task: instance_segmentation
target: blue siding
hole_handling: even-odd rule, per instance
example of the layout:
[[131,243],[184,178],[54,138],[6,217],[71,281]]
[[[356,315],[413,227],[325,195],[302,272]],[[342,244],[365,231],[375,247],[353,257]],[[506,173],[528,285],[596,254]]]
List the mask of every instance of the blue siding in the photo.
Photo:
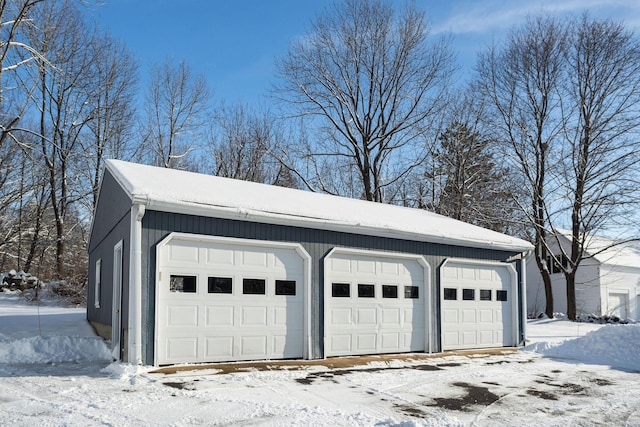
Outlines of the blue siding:
[[130,212],[132,201],[109,172],[107,171],[104,175],[101,185],[98,201],[95,210],[94,217],[88,248],[89,254],[108,236],[125,215]]
[[[112,313],[113,275],[113,248],[119,241],[123,240],[123,265],[122,326],[126,327],[128,320],[128,296],[129,282],[128,278],[129,264],[130,215],[131,205],[131,200],[111,174],[107,171],[104,175],[100,189],[99,197],[94,217],[88,249],[89,259],[89,271],[87,291],[87,320],[110,326]],[[100,308],[96,309],[94,305],[95,275],[95,266],[98,259],[102,259],[101,292],[101,301]]]

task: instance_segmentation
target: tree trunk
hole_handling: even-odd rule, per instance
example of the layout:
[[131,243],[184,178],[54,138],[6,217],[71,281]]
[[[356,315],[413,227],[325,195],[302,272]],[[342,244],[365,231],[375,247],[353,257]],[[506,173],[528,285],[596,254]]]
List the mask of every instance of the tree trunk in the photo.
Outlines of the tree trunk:
[[546,220],[543,195],[544,189],[544,180],[546,169],[546,158],[544,146],[539,142],[541,148],[538,160],[538,171],[534,193],[534,204],[533,204],[535,223],[535,247],[536,261],[544,283],[546,303],[545,309],[545,313],[549,318],[553,318],[554,310],[554,304],[553,291],[551,283],[551,270],[552,266],[548,263],[549,256],[546,244],[546,235],[545,226]]
[[566,280],[567,307],[567,317],[571,320],[575,321],[577,318],[576,297],[575,288],[575,274],[569,274],[565,276]]
[[57,278],[60,280],[64,279],[65,275],[64,260],[64,252],[65,246],[64,241],[62,236],[64,232],[62,225],[57,223],[56,228],[58,236],[59,236],[56,241],[56,270]]
[[535,258],[537,266],[543,280],[545,293],[545,313],[549,318],[553,318],[554,310],[554,300],[551,283],[551,276],[548,265],[543,265],[543,260],[546,264],[546,251],[543,251],[543,254],[539,254],[537,248]]
[[553,318],[554,312],[554,300],[551,282],[551,277],[548,269],[541,269],[543,282],[544,284],[546,305],[545,306],[545,313],[549,318]]
[[36,207],[36,214],[35,223],[32,235],[28,254],[25,261],[24,271],[29,272],[31,268],[31,265],[36,255],[36,252],[40,236],[40,232],[42,227],[42,219],[44,208],[43,206],[45,198],[44,197],[44,189],[42,189],[41,197]]

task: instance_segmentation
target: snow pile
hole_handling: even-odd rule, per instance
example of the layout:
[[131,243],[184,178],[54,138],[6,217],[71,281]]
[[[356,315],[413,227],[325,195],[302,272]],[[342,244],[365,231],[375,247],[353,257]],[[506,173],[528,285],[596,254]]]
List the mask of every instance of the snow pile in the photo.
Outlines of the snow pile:
[[86,320],[86,309],[81,307],[65,307],[63,300],[43,292],[39,301],[27,301],[21,291],[11,291],[4,289],[0,294],[0,364],[33,364],[90,361],[111,361],[110,351],[103,339],[97,336]]
[[127,383],[131,385],[136,385],[143,379],[142,383],[152,381],[143,375],[154,367],[147,367],[119,362],[113,362],[99,371],[106,374],[111,378],[118,381]]
[[525,350],[533,351],[551,357],[576,360],[586,363],[608,365],[613,367],[640,371],[640,323],[630,325],[608,325],[588,333],[581,337],[560,342],[543,341],[527,346]]
[[0,363],[50,363],[92,361],[103,361],[111,359],[111,354],[103,339],[96,337],[41,336],[9,341],[0,341]]

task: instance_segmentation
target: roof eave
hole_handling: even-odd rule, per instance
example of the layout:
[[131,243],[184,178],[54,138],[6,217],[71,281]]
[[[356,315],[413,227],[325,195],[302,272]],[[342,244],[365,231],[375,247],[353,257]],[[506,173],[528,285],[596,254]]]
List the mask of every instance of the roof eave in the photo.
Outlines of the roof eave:
[[500,250],[519,253],[527,251],[534,247],[530,244],[522,244],[492,241],[481,241],[443,236],[419,234],[413,232],[387,228],[369,226],[356,223],[345,223],[332,221],[324,219],[274,213],[267,213],[255,210],[207,204],[200,204],[189,202],[183,202],[179,203],[163,201],[150,198],[144,195],[132,195],[132,200],[143,203],[150,209],[165,212],[258,222],[276,225],[285,225],[319,229],[340,232],[361,234],[382,237],[458,246],[465,246],[479,249]]

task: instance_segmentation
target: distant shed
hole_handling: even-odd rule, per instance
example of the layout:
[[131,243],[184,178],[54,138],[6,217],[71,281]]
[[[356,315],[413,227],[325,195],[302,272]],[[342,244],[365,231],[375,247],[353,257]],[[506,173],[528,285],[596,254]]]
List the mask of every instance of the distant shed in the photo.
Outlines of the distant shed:
[[106,161],[89,244],[88,319],[102,336],[112,341],[114,359],[150,365],[269,359],[313,359],[335,356],[409,352],[435,352],[458,349],[517,346],[524,342],[525,303],[524,254],[532,248],[528,242],[419,209],[413,209],[113,160]]

